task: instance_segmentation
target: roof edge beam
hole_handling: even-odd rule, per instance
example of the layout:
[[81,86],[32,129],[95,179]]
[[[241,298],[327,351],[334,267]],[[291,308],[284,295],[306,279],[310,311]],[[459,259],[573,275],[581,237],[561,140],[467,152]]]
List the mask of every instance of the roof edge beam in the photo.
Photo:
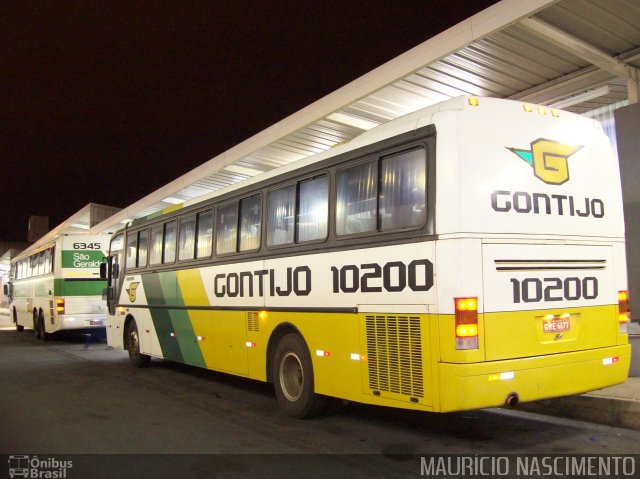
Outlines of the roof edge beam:
[[555,45],[619,77],[638,82],[640,79],[640,70],[639,70],[612,56],[592,45],[562,30],[539,19],[531,17],[520,21],[521,25],[531,32],[549,41]]

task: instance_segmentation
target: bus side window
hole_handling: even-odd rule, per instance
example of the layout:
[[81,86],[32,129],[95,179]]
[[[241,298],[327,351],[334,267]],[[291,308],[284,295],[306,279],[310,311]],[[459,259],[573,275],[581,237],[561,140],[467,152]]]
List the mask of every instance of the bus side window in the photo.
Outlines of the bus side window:
[[193,259],[195,252],[195,240],[196,218],[194,215],[180,219],[179,249],[178,247],[179,255],[179,259],[184,260]]
[[176,233],[177,225],[175,220],[165,223],[164,240],[164,245],[163,264],[175,262],[176,252]]
[[297,230],[297,241],[300,242],[324,239],[327,235],[328,215],[328,209],[329,181],[327,175],[320,177],[305,181],[300,182],[299,187],[299,209],[296,226]]
[[240,227],[239,251],[248,251],[258,249],[260,244],[261,226],[261,195],[255,195],[248,198],[242,199],[240,203],[240,218],[241,216]]
[[156,265],[161,263],[162,259],[163,233],[163,225],[159,224],[151,227],[150,232],[150,256],[149,261],[150,265]]
[[148,247],[148,232],[146,229],[139,231],[138,236],[138,241],[137,262],[136,266],[139,268],[143,268],[147,265]]
[[128,269],[136,267],[137,245],[137,232],[133,233],[130,232],[127,237],[126,258],[126,268]]
[[37,273],[37,255],[33,255],[29,257],[29,271],[28,276],[31,277],[35,276]]
[[391,156],[381,159],[379,202],[380,230],[412,227],[421,225],[426,222],[426,152],[424,148],[420,148]]
[[237,239],[238,205],[236,202],[222,207],[217,210],[216,232],[216,250],[217,254],[223,254],[236,252]]
[[212,250],[213,226],[213,214],[212,209],[198,214],[197,219],[197,258],[207,258],[211,256]]
[[44,259],[44,273],[50,273],[51,271],[51,249],[47,249],[45,252]]
[[275,246],[293,243],[294,239],[294,221],[295,211],[296,189],[296,185],[291,185],[268,193],[267,243],[268,246]]
[[349,168],[338,172],[337,177],[336,222],[336,235],[347,235],[375,231],[377,223],[377,161],[364,164]]

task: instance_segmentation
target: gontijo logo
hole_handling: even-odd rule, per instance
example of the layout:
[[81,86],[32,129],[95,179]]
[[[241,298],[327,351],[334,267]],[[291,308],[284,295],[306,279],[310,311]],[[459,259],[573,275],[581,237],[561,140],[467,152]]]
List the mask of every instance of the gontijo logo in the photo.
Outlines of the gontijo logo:
[[129,295],[129,299],[131,302],[135,302],[137,294],[136,293],[138,287],[140,283],[141,282],[132,282],[126,290]]
[[534,175],[545,183],[559,185],[564,183],[569,180],[568,158],[584,146],[575,146],[567,145],[551,140],[541,138],[531,142],[531,150],[512,148],[506,147],[533,167]]

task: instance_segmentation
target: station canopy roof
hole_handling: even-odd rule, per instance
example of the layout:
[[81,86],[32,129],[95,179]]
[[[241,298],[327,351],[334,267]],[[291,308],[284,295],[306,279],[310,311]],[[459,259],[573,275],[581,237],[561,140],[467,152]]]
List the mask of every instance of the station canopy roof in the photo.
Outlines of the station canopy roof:
[[460,95],[487,96],[519,100],[584,114],[611,105],[620,106],[638,101],[640,71],[640,0],[503,0],[428,40],[228,150],[138,201],[92,228],[91,232],[113,232],[129,221],[184,203],[268,171],[326,150],[337,144],[351,140],[365,131],[408,113]]

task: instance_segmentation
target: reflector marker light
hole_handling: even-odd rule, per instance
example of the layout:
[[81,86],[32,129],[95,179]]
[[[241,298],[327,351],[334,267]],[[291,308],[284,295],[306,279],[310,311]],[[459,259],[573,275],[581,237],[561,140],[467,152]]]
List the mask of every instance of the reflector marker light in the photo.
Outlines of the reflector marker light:
[[357,353],[351,353],[350,357],[352,360],[359,361],[360,359],[360,355]]
[[560,116],[560,112],[558,110],[552,109],[551,112],[552,116],[557,118],[558,117]]
[[171,337],[175,337],[177,336],[175,332],[171,332],[170,335]]
[[515,375],[514,372],[504,372],[502,373],[497,373],[491,374],[488,376],[488,380],[491,381],[504,380],[508,380],[513,379]]
[[204,336],[197,336],[196,340],[197,339],[198,341],[202,341],[206,339],[205,338]]
[[533,107],[529,104],[525,103],[524,105],[523,103],[523,108],[525,112],[531,112],[533,111]]
[[320,350],[316,350],[316,355],[321,357],[325,357],[330,356],[330,352],[328,351]]
[[251,348],[252,348],[256,347],[256,343],[254,342],[248,341],[245,343],[246,347]]
[[469,105],[472,106],[478,106],[479,104],[479,102],[477,98],[475,97],[469,97],[468,100]]
[[603,365],[609,365],[614,364],[619,362],[619,357],[610,357],[608,358],[604,358],[602,362],[603,362]]
[[541,106],[538,106],[537,109],[538,113],[542,115],[545,115],[547,111],[545,107]]
[[260,311],[258,315],[260,320],[266,320],[268,316],[266,311]]

